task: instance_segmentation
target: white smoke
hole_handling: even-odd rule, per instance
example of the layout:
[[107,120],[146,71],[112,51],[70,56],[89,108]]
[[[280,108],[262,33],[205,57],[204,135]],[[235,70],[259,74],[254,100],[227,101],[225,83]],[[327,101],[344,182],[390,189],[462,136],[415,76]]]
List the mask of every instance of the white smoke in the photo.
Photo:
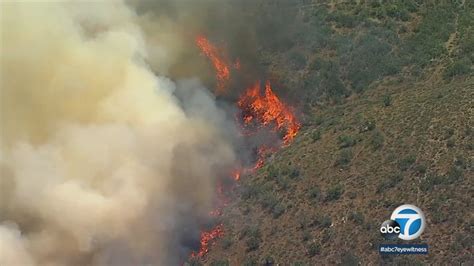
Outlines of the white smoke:
[[[125,265],[150,264],[159,265],[179,262],[177,258],[187,252],[181,248],[180,231],[196,226],[193,219],[205,215],[211,206],[215,178],[226,171],[234,162],[234,154],[228,133],[232,126],[216,105],[212,96],[195,79],[176,83],[164,77],[156,76],[147,65],[147,44],[137,23],[139,19],[124,3],[112,2],[1,3],[1,85],[0,202],[0,265]],[[155,45],[154,68],[166,71],[168,59],[161,63],[157,59],[156,50],[165,55],[169,43],[160,48]],[[180,91],[180,100],[173,95],[176,90]],[[160,32],[159,22],[155,31]]]

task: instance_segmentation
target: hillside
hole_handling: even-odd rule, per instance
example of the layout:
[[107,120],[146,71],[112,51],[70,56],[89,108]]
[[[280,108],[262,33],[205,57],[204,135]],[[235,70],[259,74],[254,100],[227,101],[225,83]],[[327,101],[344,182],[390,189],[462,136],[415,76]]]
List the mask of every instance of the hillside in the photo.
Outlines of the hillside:
[[[233,204],[226,209],[222,219],[226,229],[226,236],[213,247],[204,262],[228,260],[232,266],[252,261],[260,263],[267,257],[284,265],[300,262],[305,265],[349,262],[376,263],[394,261],[451,263],[472,261],[472,187],[473,111],[474,79],[463,80],[437,86],[430,86],[419,83],[390,85],[380,84],[385,89],[372,91],[343,105],[315,111],[315,122],[307,126],[294,143],[268,159],[267,165],[254,175],[244,177]],[[380,258],[376,246],[384,240],[377,231],[381,222],[387,219],[393,209],[403,203],[412,203],[423,209],[427,218],[428,228],[418,241],[430,244],[431,252],[430,256],[409,256],[397,258]],[[390,94],[391,104],[385,107],[386,92]]]
[[[324,4],[304,0],[288,17],[283,36],[275,34],[259,37],[279,40],[272,43],[260,40],[259,60],[271,75],[282,81],[282,94],[294,95],[295,100],[301,103],[303,127],[294,142],[266,159],[265,166],[253,174],[242,177],[237,189],[231,192],[232,202],[217,221],[224,223],[225,233],[202,259],[191,264],[220,265],[254,265],[269,264],[292,265],[341,264],[345,265],[390,263],[411,265],[422,263],[451,264],[472,263],[473,229],[474,220],[472,203],[473,187],[474,109],[473,44],[473,6],[463,2],[442,5],[414,3],[410,1],[395,1],[393,5],[354,3],[328,1]],[[425,211],[428,227],[417,242],[426,243],[431,247],[429,256],[418,255],[381,257],[377,250],[378,243],[386,243],[378,232],[380,224],[389,217],[394,208],[403,203],[415,204]],[[281,12],[289,7],[281,3],[262,7],[263,17],[270,12]],[[268,29],[268,25],[263,20],[261,29]]]

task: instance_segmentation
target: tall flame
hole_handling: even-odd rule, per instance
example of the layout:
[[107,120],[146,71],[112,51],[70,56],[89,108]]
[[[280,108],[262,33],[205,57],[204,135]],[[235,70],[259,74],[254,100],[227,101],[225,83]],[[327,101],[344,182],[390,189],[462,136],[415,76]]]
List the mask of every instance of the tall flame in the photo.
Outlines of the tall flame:
[[[301,126],[297,120],[290,107],[283,103],[272,90],[270,82],[268,80],[265,85],[265,89],[262,95],[260,82],[257,82],[245,91],[238,100],[237,105],[241,109],[243,124],[240,129],[242,136],[248,136],[255,133],[255,129],[252,125],[270,127],[275,131],[284,133],[283,140],[284,144],[289,144],[297,134]],[[238,58],[233,64],[228,64],[218,49],[214,46],[203,36],[196,37],[196,44],[200,49],[212,62],[216,71],[217,84],[216,93],[219,94],[225,93],[230,77],[230,65],[236,70],[241,70],[241,64]],[[279,147],[272,147],[263,145],[257,148],[256,160],[253,167],[242,167],[233,171],[231,175],[234,181],[238,182],[242,175],[254,172],[263,166],[267,156],[277,151]],[[224,229],[221,223],[209,230],[202,231],[200,237],[200,248],[198,252],[193,252],[190,257],[202,257],[208,252],[210,247],[214,244],[216,239],[224,235]],[[222,210],[228,203],[229,199],[225,196],[223,184],[219,182],[217,184],[217,207],[208,214],[213,217],[222,216]]]
[[286,133],[283,138],[284,143],[287,144],[296,136],[301,126],[290,108],[281,101],[272,90],[270,82],[268,80],[265,85],[265,90],[262,96],[260,82],[255,83],[255,85],[246,90],[239,100],[238,105],[243,112],[243,122],[248,125],[254,122],[267,126],[273,123],[275,124],[275,130],[281,130]]
[[[196,38],[196,44],[205,56],[207,56],[211,61],[216,71],[217,87],[216,93],[221,94],[225,92],[230,76],[230,69],[228,65],[224,59],[220,54],[219,50],[207,40],[204,36],[201,35]],[[240,68],[240,61],[238,64]]]

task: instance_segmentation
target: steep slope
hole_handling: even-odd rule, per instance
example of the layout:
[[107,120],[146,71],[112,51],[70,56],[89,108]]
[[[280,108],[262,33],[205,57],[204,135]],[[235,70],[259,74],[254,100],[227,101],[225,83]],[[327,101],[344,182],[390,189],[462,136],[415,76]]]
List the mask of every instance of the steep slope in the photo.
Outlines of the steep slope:
[[[344,263],[342,264],[393,262],[429,262],[433,263],[472,262],[472,233],[473,156],[474,78],[470,78],[432,86],[422,82],[406,82],[398,84],[391,81],[380,84],[378,89],[370,91],[342,105],[313,111],[313,122],[307,125],[294,143],[267,159],[267,165],[254,175],[243,177],[241,186],[234,196],[234,203],[226,209],[222,217],[226,230],[224,239],[220,239],[203,261],[207,264],[225,263],[254,265],[271,261],[285,265],[301,263],[305,265]],[[384,242],[378,231],[380,224],[389,217],[394,208],[403,203],[412,203],[424,210],[427,220],[427,229],[417,242],[428,243],[430,247],[430,256],[380,257],[377,250],[377,244]]]
[[[255,12],[259,62],[267,69],[270,76],[281,83],[279,93],[301,104],[303,127],[295,140],[289,145],[266,159],[265,166],[252,175],[242,176],[239,187],[231,192],[232,202],[217,221],[224,223],[225,233],[202,259],[190,264],[223,265],[253,265],[270,264],[293,265],[338,264],[348,265],[389,263],[402,264],[434,263],[438,264],[473,263],[473,210],[471,198],[473,194],[474,104],[474,49],[474,5],[468,1],[432,3],[398,0],[388,4],[360,1],[293,1],[263,1]],[[416,204],[424,211],[427,219],[427,229],[415,243],[427,243],[430,247],[430,255],[393,256],[381,257],[377,250],[378,243],[387,243],[379,234],[380,224],[388,218],[395,207],[404,203]]]

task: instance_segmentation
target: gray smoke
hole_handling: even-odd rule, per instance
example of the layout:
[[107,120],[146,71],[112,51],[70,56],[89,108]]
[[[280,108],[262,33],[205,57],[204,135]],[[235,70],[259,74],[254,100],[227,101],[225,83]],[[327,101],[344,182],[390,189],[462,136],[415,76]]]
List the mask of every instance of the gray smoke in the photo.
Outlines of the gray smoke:
[[120,1],[108,2],[1,3],[1,90],[0,196],[0,265],[163,265],[179,263],[188,254],[190,245],[198,236],[198,228],[212,206],[216,178],[225,174],[234,164],[234,125],[209,92],[195,78],[176,82],[155,73],[167,74],[171,65],[178,61],[185,66],[186,49],[192,44],[184,44],[174,21],[141,16]]

